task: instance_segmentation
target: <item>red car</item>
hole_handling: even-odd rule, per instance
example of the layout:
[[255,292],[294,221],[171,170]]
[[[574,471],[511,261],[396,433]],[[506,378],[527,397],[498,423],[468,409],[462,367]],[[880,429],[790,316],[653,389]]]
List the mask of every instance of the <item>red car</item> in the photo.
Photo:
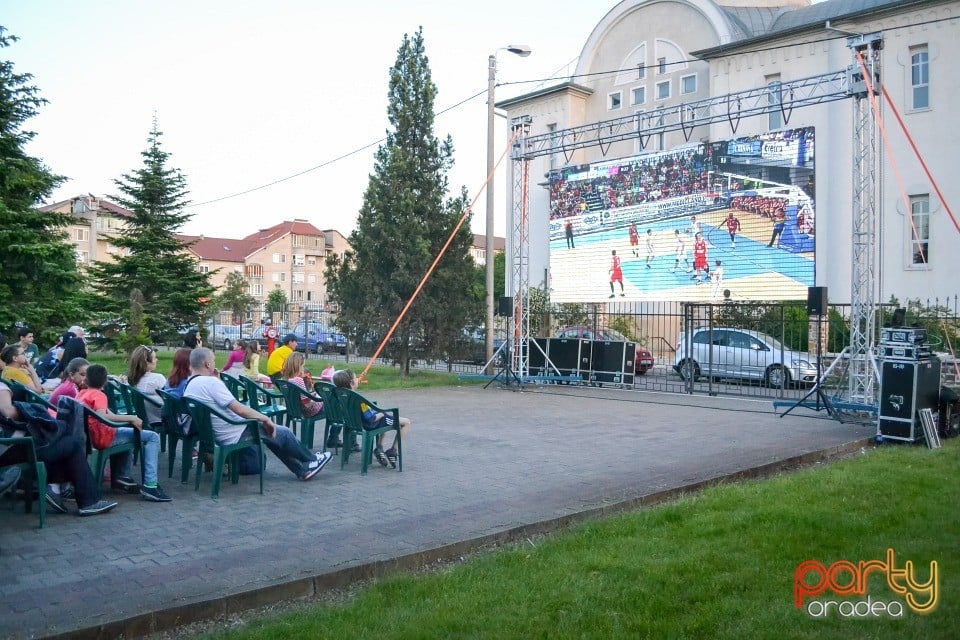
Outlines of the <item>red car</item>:
[[[571,326],[560,329],[555,336],[561,338],[575,338],[593,340],[604,340],[628,342],[634,342],[618,332],[610,328],[597,330],[584,326]],[[642,375],[654,367],[654,359],[651,353],[646,349],[637,344],[635,359],[635,374]]]

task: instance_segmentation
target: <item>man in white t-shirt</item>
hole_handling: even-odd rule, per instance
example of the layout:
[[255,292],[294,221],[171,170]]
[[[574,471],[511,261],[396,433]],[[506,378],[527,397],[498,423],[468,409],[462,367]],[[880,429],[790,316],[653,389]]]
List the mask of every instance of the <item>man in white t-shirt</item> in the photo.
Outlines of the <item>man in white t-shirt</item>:
[[[242,419],[246,418],[258,420],[261,426],[262,442],[301,480],[310,480],[327,464],[332,456],[331,452],[313,453],[300,443],[288,427],[277,425],[268,417],[236,400],[216,373],[214,355],[209,348],[197,348],[190,352],[190,367],[194,376],[189,379],[184,390],[184,397],[198,400],[219,409],[229,418]],[[240,439],[246,425],[232,425],[216,416],[211,416],[211,423],[216,441],[221,444],[235,444]]]

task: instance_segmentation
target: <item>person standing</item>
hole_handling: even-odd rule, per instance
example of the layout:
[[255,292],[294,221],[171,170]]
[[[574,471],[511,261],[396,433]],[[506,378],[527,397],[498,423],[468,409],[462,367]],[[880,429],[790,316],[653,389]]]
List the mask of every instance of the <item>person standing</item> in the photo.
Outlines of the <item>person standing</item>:
[[685,271],[689,271],[690,265],[686,247],[686,239],[679,229],[675,229],[676,247],[676,252],[675,267],[670,271],[675,272],[680,268],[680,263],[682,260],[685,266]]
[[735,217],[734,213],[730,211],[724,223],[726,226],[731,239],[731,248],[736,248],[736,234],[741,230],[741,226],[739,219]]
[[637,228],[635,223],[631,223],[629,229],[629,240],[634,257],[639,257],[639,236]]
[[646,268],[650,269],[652,261],[655,257],[654,237],[653,234],[652,229],[648,229],[646,236]]
[[695,236],[693,252],[694,260],[694,274],[691,279],[697,280],[697,285],[702,281],[700,273],[702,270],[705,276],[709,276],[709,268],[706,243],[702,236],[702,233],[698,232]]
[[623,281],[623,277],[620,258],[616,255],[616,250],[612,250],[612,259],[611,266],[609,270],[610,276],[610,287],[611,293],[609,298],[615,298],[615,289],[614,284],[618,282],[620,285],[621,293],[621,297],[625,297]]
[[785,226],[785,220],[782,210],[777,210],[773,213],[774,223],[772,235],[770,241],[767,246],[770,247],[778,247],[780,238]]
[[39,348],[34,342],[34,335],[33,331],[26,327],[21,327],[18,331],[18,336],[21,348],[26,356],[30,365],[35,366],[40,357]]
[[723,284],[723,268],[721,260],[715,260],[715,267],[711,273],[711,277],[713,282],[713,290],[712,295],[713,299],[717,299]]
[[566,244],[568,249],[575,248],[574,239],[574,231],[572,221],[568,219],[565,224],[565,230]]

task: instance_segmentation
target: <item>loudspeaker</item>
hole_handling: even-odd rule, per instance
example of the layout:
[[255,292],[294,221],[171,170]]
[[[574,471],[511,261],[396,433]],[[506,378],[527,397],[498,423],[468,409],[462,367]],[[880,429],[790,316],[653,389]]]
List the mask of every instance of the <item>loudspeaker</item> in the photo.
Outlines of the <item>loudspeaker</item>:
[[918,412],[922,409],[939,410],[940,382],[941,364],[939,360],[913,362],[909,361],[884,360],[881,370],[881,383],[878,430],[885,438],[910,442],[923,438],[922,430],[919,426]]
[[897,308],[893,313],[890,326],[893,328],[899,328],[904,326],[906,315],[906,308]]
[[508,317],[512,315],[514,310],[513,298],[508,296],[509,297],[500,297],[498,301],[497,315],[504,317]]
[[828,310],[827,291],[827,287],[815,287],[808,287],[807,308],[807,312],[809,316],[817,316],[826,315]]

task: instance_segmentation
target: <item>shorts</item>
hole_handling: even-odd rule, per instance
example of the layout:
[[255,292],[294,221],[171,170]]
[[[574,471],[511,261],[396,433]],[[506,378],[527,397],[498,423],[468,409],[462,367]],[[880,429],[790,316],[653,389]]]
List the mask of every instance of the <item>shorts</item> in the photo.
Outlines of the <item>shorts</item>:
[[364,423],[364,429],[369,431],[387,427],[394,427],[394,421],[392,415],[385,414],[372,423]]

